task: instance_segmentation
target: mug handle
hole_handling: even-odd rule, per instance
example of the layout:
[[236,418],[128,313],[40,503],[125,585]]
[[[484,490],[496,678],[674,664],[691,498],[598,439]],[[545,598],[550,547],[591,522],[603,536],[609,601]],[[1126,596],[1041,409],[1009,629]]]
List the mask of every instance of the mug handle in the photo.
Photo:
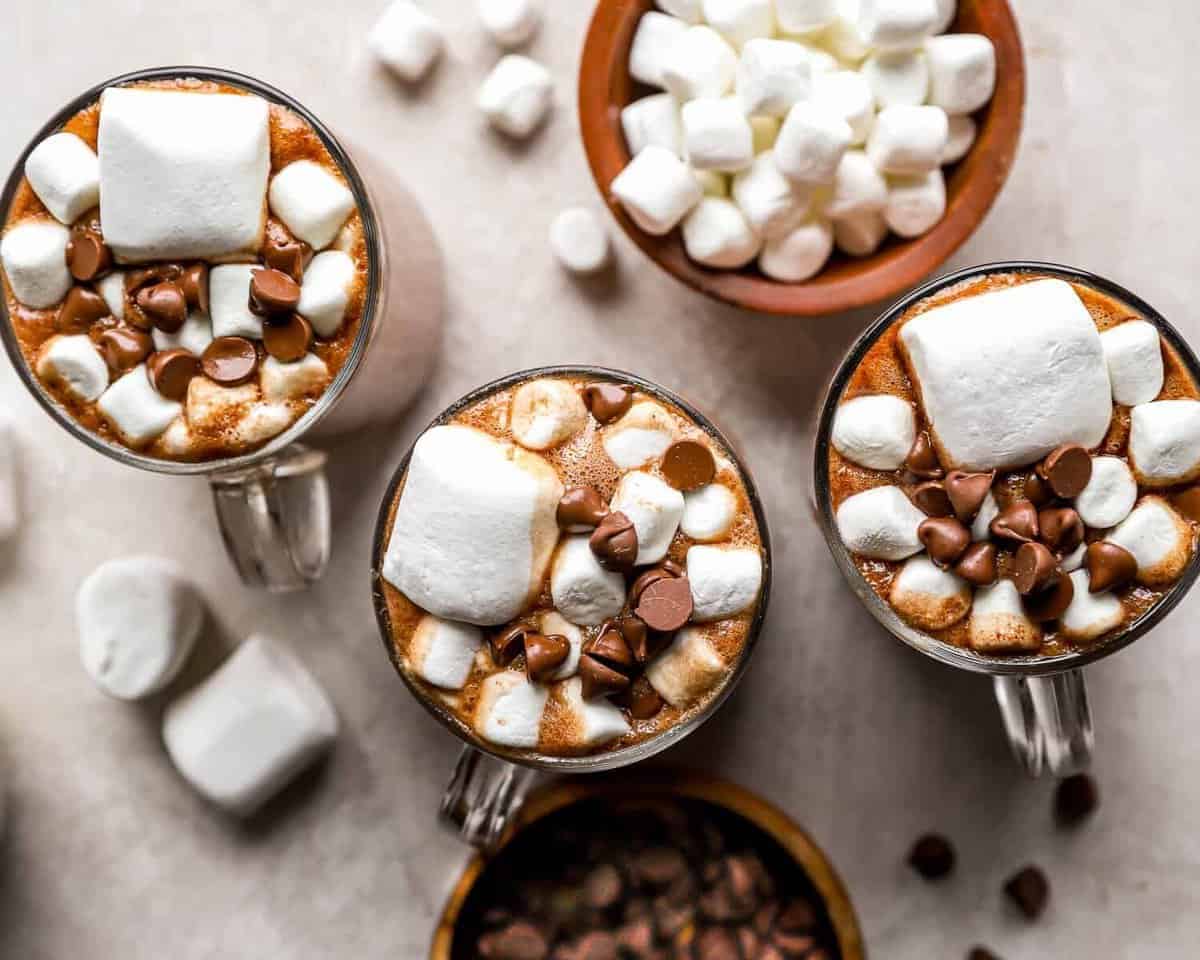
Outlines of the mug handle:
[[459,756],[454,772],[442,798],[440,816],[468,844],[486,853],[496,849],[512,817],[521,806],[536,771],[489,756],[470,746],[465,746]]
[[214,473],[209,477],[218,523],[228,553],[245,584],[277,593],[303,590],[322,576],[330,556],[331,540],[330,498],[325,469],[326,453],[295,444],[270,461],[244,470]]
[[1013,753],[1030,776],[1037,777],[1047,773],[1054,776],[1064,776],[1088,767],[1094,745],[1094,729],[1083,671],[1073,670],[1047,677],[999,676],[993,678],[995,695]]

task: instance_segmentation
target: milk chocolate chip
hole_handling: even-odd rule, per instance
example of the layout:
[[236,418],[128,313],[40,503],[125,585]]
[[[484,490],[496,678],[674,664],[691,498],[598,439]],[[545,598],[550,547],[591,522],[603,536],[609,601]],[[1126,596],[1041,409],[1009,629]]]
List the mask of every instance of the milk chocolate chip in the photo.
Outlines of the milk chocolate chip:
[[565,637],[558,635],[543,635],[539,633],[531,633],[525,637],[524,642],[527,675],[531,682],[545,683],[552,679],[554,674],[566,660],[570,652],[570,643]]
[[187,306],[191,309],[205,314],[209,314],[209,266],[204,263],[198,263],[189,266],[183,270],[177,281],[184,294]]
[[583,400],[593,417],[602,424],[606,424],[623,415],[632,405],[633,386],[608,383],[595,383],[585,387],[583,391]]
[[254,343],[242,337],[220,337],[211,342],[202,355],[201,362],[204,374],[220,385],[228,387],[241,385],[253,378],[258,366],[258,357]]
[[584,699],[588,700],[622,691],[629,687],[631,682],[628,676],[608,666],[599,660],[587,654],[583,654],[580,659],[579,674],[581,678],[581,692]]
[[967,960],[1001,960],[998,956],[986,948],[981,946],[974,946],[967,955]]
[[66,333],[79,333],[86,332],[92,323],[111,314],[104,297],[89,288],[74,286],[69,291],[59,311],[57,319],[57,330]]
[[653,687],[644,675],[635,680],[627,692],[622,695],[623,704],[629,711],[632,719],[645,720],[654,717],[661,711],[664,705],[664,700]]
[[963,555],[971,543],[971,534],[964,524],[952,518],[931,518],[922,522],[918,528],[918,537],[925,546],[932,561],[938,566],[944,569],[954,566]]
[[1194,522],[1200,522],[1200,486],[1192,486],[1176,494],[1171,498],[1174,506],[1183,516]]
[[635,659],[618,624],[612,620],[608,620],[601,626],[597,635],[586,642],[583,647],[583,652],[615,669],[626,672],[634,667]]
[[489,645],[493,660],[500,666],[506,666],[523,652],[526,638],[533,632],[523,625],[517,625],[502,633],[492,635],[489,639]]
[[619,626],[627,644],[635,659],[639,664],[643,664],[656,655],[665,644],[667,638],[660,634],[652,634],[645,623],[634,614],[621,619]]
[[716,465],[712,452],[706,444],[694,440],[680,440],[672,444],[664,453],[661,460],[661,470],[668,484],[680,491],[687,492],[696,490],[710,483],[716,474]]
[[1076,510],[1070,507],[1045,508],[1039,512],[1038,519],[1040,539],[1058,554],[1065,554],[1072,552],[1083,542],[1085,531],[1083,522]]
[[1029,500],[1016,500],[997,515],[990,524],[990,533],[1000,539],[1018,543],[1030,542],[1037,539],[1039,531],[1037,510]]
[[916,506],[929,517],[955,517],[955,511],[943,483],[938,481],[928,481],[919,485],[913,490],[911,498]]
[[304,272],[313,256],[312,248],[308,244],[298,240],[286,240],[278,243],[268,243],[264,251],[264,261],[268,267],[285,274],[298,283],[302,282]]
[[683,568],[673,561],[667,560],[659,565],[643,572],[634,580],[629,593],[630,607],[636,607],[645,589],[654,582],[661,579],[684,576]]
[[177,280],[183,273],[183,268],[177,264],[162,263],[129,270],[125,275],[125,288],[128,294],[135,294],[143,288],[167,280]]
[[1028,596],[1043,589],[1049,585],[1058,568],[1057,557],[1042,543],[1031,542],[1022,544],[1015,554],[1012,577],[1014,584],[1021,595]]
[[1055,799],[1055,813],[1059,824],[1065,826],[1074,826],[1086,820],[1096,809],[1099,801],[1097,784],[1093,778],[1084,772],[1064,779],[1057,788]]
[[1044,506],[1055,498],[1054,492],[1043,478],[1042,479],[1035,470],[1027,476],[1024,483],[1024,496],[1037,506]]
[[115,374],[129,370],[141,363],[153,350],[153,339],[144,332],[126,327],[119,326],[107,329],[100,333],[97,342],[98,347],[108,366]]
[[945,489],[956,516],[963,524],[970,523],[978,513],[995,480],[995,473],[971,473],[955,470],[946,475]]
[[939,462],[934,448],[926,432],[921,432],[917,436],[913,446],[906,458],[904,464],[908,471],[918,477],[925,479],[941,479],[944,475],[944,471]]
[[273,269],[265,268],[254,271],[251,276],[248,307],[251,311],[259,316],[270,318],[277,316],[288,317],[295,311],[300,299],[300,285],[286,273]]
[[1074,597],[1074,588],[1070,577],[1059,570],[1055,570],[1045,588],[1024,598],[1024,606],[1026,613],[1032,621],[1043,623],[1057,619],[1064,613]]
[[977,586],[988,586],[997,580],[996,546],[990,543],[973,543],[965,552],[954,569],[955,574]]
[[301,360],[308,352],[313,342],[313,330],[308,321],[296,312],[282,318],[273,318],[263,325],[263,345],[267,353],[282,363],[291,363]]
[[638,551],[637,535],[632,522],[624,513],[618,511],[607,514],[590,537],[589,543],[601,566],[610,571],[625,573],[633,570]]
[[1028,866],[1017,873],[1007,882],[1004,888],[1005,893],[1009,898],[1029,920],[1035,920],[1043,913],[1049,897],[1049,884],[1044,872],[1036,866]]
[[683,627],[692,615],[694,603],[689,580],[685,577],[668,577],[655,580],[643,589],[634,612],[651,630],[661,633],[671,633]]
[[147,365],[151,382],[159,393],[169,399],[182,402],[186,397],[190,381],[200,373],[200,361],[185,349],[172,349],[153,353]]
[[99,234],[91,230],[74,230],[70,238],[66,250],[66,258],[68,269],[74,279],[83,282],[91,282],[109,272],[113,263],[111,252]]
[[1138,568],[1136,560],[1130,552],[1117,544],[1105,541],[1100,541],[1090,545],[1085,552],[1084,563],[1089,575],[1089,593],[1098,593],[1122,588],[1132,582],[1136,576]]
[[596,528],[610,511],[608,505],[595,487],[587,486],[569,488],[560,500],[556,514],[557,523],[560,528],[567,529],[578,527]]
[[939,879],[947,875],[953,870],[956,860],[955,851],[947,838],[938,834],[929,834],[919,838],[910,852],[908,859],[909,865],[924,878],[928,880]]
[[1092,472],[1092,460],[1087,450],[1079,444],[1066,444],[1052,451],[1038,467],[1038,472],[1057,496],[1066,499],[1074,498],[1082,492],[1089,482]]
[[136,296],[136,305],[151,321],[156,328],[168,333],[177,332],[187,320],[187,303],[182,288],[174,281],[164,281],[139,290]]

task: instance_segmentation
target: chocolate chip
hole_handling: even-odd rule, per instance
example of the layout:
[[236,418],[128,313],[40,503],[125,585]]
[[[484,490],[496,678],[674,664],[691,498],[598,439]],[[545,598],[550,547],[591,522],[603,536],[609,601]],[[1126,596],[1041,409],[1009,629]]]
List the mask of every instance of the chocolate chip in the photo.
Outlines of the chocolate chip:
[[168,280],[177,280],[183,273],[183,268],[177,264],[161,263],[126,271],[124,280],[127,293],[132,295],[144,288]]
[[538,683],[545,683],[552,679],[555,673],[567,659],[570,653],[570,644],[566,637],[558,635],[543,635],[539,633],[529,633],[524,640],[524,647],[526,659],[526,672],[530,681]]
[[487,960],[545,960],[549,953],[549,944],[544,934],[530,923],[526,921],[517,921],[499,930],[486,934],[480,938],[476,946],[478,956]]
[[98,233],[90,230],[74,230],[71,235],[66,248],[66,262],[72,277],[80,282],[90,282],[99,278],[111,270],[113,260],[111,251]]
[[809,932],[817,926],[818,918],[816,909],[811,902],[805,899],[794,899],[787,904],[779,914],[776,922],[779,929],[788,932]]
[[1001,960],[998,956],[982,946],[976,946],[971,949],[967,956],[967,960]]
[[624,617],[619,623],[619,627],[637,663],[642,664],[646,663],[662,649],[667,639],[661,634],[653,634],[649,631],[645,622],[635,615]]
[[944,471],[938,460],[936,452],[926,432],[921,432],[917,436],[911,449],[904,462],[905,467],[915,476],[925,479],[939,479],[944,476]]
[[507,666],[524,651],[525,638],[533,632],[523,625],[518,625],[500,633],[492,635],[489,639],[489,645],[493,660],[500,666]]
[[261,317],[288,316],[294,313],[300,298],[300,285],[284,272],[268,268],[254,270],[251,276],[248,305],[251,312]]
[[1027,476],[1024,483],[1024,497],[1039,507],[1047,504],[1055,498],[1054,493],[1045,480],[1034,471]]
[[628,690],[621,694],[619,699],[613,698],[622,706],[628,709],[631,717],[638,720],[647,720],[657,715],[666,703],[661,696],[653,687],[645,676],[641,676],[634,681]]
[[164,281],[139,290],[135,299],[137,307],[151,320],[155,327],[167,333],[177,332],[187,320],[187,302],[181,287],[175,281]]
[[956,564],[971,543],[971,534],[964,524],[955,519],[943,517],[928,518],[920,524],[917,531],[919,540],[925,545],[931,560],[938,566],[946,570]]
[[962,557],[954,568],[954,572],[960,577],[977,586],[986,586],[995,582],[998,576],[996,547],[990,543],[973,543],[964,553]]
[[945,488],[957,518],[963,523],[970,523],[978,513],[995,480],[995,473],[971,473],[955,470],[946,475]]
[[583,400],[593,417],[602,424],[606,424],[623,415],[632,406],[633,390],[632,385],[621,385],[609,383],[595,383],[585,387],[583,391]]
[[641,593],[635,612],[649,629],[661,633],[671,633],[683,627],[691,617],[694,605],[690,582],[686,577],[660,578],[648,585]]
[[115,373],[120,373],[136,367],[140,363],[153,351],[153,341],[149,335],[139,330],[121,326],[108,328],[100,333],[97,340],[97,345],[109,368]]
[[613,619],[602,624],[597,635],[584,643],[582,652],[621,672],[629,672],[635,666],[635,659],[618,624]]
[[1035,920],[1043,913],[1049,897],[1049,884],[1044,872],[1036,866],[1027,866],[1016,874],[1005,884],[1004,892],[1029,920]]
[[910,852],[908,859],[909,865],[925,879],[932,880],[943,878],[953,870],[956,860],[954,849],[946,837],[936,834],[928,834],[920,837]]
[[602,696],[621,692],[631,685],[629,677],[587,654],[580,657],[579,672],[583,699],[590,700]]
[[293,313],[281,320],[264,323],[262,340],[265,351],[281,363],[291,363],[301,360],[308,352],[313,342],[313,331],[309,322],[299,314]]
[[162,396],[175,401],[181,402],[186,398],[189,385],[192,379],[200,373],[200,361],[186,349],[172,349],[154,353],[148,362],[147,367],[151,383]]
[[917,486],[912,492],[911,498],[916,506],[929,517],[955,517],[955,511],[946,491],[945,485],[939,481],[928,481]]
[[1098,541],[1088,546],[1084,558],[1084,563],[1089,575],[1089,593],[1097,593],[1123,588],[1135,579],[1138,569],[1137,561],[1131,553],[1119,545],[1106,541]]
[[1055,797],[1055,811],[1058,822],[1065,826],[1075,826],[1087,819],[1097,808],[1099,799],[1096,781],[1086,773],[1079,773],[1064,779],[1058,786]]
[[1043,623],[1057,619],[1066,611],[1074,596],[1074,588],[1070,577],[1061,571],[1056,570],[1044,588],[1024,598],[1024,608],[1030,619],[1036,622]]
[[625,573],[632,571],[636,561],[638,550],[637,534],[632,522],[624,513],[618,511],[607,514],[590,537],[589,543],[592,550],[601,566],[610,571]]
[[95,321],[110,315],[110,311],[104,298],[94,291],[86,287],[74,286],[68,292],[57,316],[57,329],[64,333],[85,333]]
[[1037,539],[1039,531],[1037,510],[1029,500],[1020,499],[1015,501],[997,514],[990,524],[990,533],[1000,539],[1018,543],[1029,542]]
[[258,357],[254,343],[248,339],[230,336],[217,338],[211,342],[202,355],[201,362],[204,374],[220,385],[230,387],[240,385],[252,379],[258,367]]
[[679,851],[671,847],[655,846],[646,849],[635,856],[632,862],[632,868],[639,882],[653,888],[661,889],[670,885],[688,872],[688,863]]
[[1070,507],[1054,507],[1042,509],[1038,515],[1039,533],[1042,541],[1054,551],[1063,554],[1071,553],[1083,542],[1085,531],[1084,524],[1077,511]]
[[1054,554],[1042,543],[1031,542],[1022,544],[1015,554],[1012,571],[1012,579],[1019,593],[1023,596],[1028,596],[1042,590],[1048,586],[1058,570],[1058,561]]
[[183,270],[177,281],[184,294],[187,306],[191,309],[204,314],[209,314],[209,266],[204,263],[197,263],[189,266]]
[[559,502],[556,515],[558,526],[563,529],[584,528],[595,529],[609,512],[608,504],[593,486],[579,486],[567,490]]
[[685,439],[673,443],[663,454],[660,465],[664,477],[669,485],[680,491],[687,492],[696,490],[712,482],[716,472],[716,464],[712,453],[707,445],[698,441]]
[[1177,493],[1171,498],[1174,506],[1183,516],[1194,522],[1200,522],[1200,486],[1193,486]]
[[279,242],[269,242],[264,249],[263,258],[266,265],[270,268],[285,274],[298,283],[302,282],[304,272],[313,256],[312,248],[305,242],[293,239]]
[[1052,451],[1038,467],[1038,474],[1045,479],[1056,496],[1066,499],[1077,497],[1088,484],[1092,473],[1092,459],[1086,448],[1078,444],[1065,444]]
[[658,580],[682,576],[684,570],[672,561],[667,561],[662,564],[645,571],[635,579],[630,589],[629,598],[631,607],[635,607],[640,600],[642,594],[647,587]]

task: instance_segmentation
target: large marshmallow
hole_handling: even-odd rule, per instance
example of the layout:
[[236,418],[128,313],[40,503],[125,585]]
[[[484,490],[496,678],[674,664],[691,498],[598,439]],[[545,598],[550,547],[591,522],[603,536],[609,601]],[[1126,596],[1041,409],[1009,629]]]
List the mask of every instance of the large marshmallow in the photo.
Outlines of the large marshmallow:
[[238,336],[253,339],[261,339],[263,320],[249,309],[249,293],[252,275],[262,268],[256,264],[229,264],[213,267],[210,271],[209,287],[211,327],[214,338]]
[[742,51],[736,74],[736,93],[746,115],[763,115],[783,118],[796,103],[809,98],[812,88],[812,63],[804,48],[792,42],[767,39],[754,39],[747,43]]
[[182,411],[182,405],[163,396],[151,384],[144,362],[131,370],[110,386],[97,400],[97,409],[130,446],[141,446],[160,435]]
[[541,614],[539,623],[542,634],[546,636],[562,636],[567,640],[569,647],[568,656],[553,675],[552,680],[566,679],[577,674],[582,651],[583,633],[579,627],[571,623],[557,611],[548,611]]
[[100,179],[98,158],[90,146],[77,136],[70,133],[57,133],[38,144],[30,153],[25,164],[25,174],[35,194],[50,213],[61,222],[69,225],[99,202]]
[[342,325],[357,272],[354,260],[347,254],[339,250],[327,250],[315,256],[304,274],[297,311],[309,321],[317,335],[326,338],[334,337]]
[[125,279],[124,274],[119,271],[115,271],[100,279],[95,285],[97,290],[104,299],[113,317],[119,320],[124,320],[126,298]]
[[811,34],[828,26],[836,18],[837,8],[836,0],[775,0],[776,14],[779,29],[783,32],[795,35]]
[[944,176],[940,170],[934,170],[927,173],[914,176],[893,177],[890,182],[887,200],[883,213],[884,219],[889,228],[903,238],[921,237],[939,223],[945,214],[947,200]]
[[634,471],[624,475],[618,483],[610,504],[612,511],[624,513],[634,525],[638,541],[637,566],[656,563],[665,557],[681,521],[685,505],[683,494],[653,475],[640,471]]
[[168,706],[163,717],[162,736],[169,755],[184,778],[208,800],[232,813],[243,816],[251,814],[330,748],[338,733],[338,717],[328,697],[302,663],[281,646],[259,635],[246,640],[213,675]]
[[509,426],[515,440],[526,449],[541,451],[560,445],[584,430],[588,422],[588,412],[578,392],[568,383],[559,379],[536,379],[523,384],[514,392],[509,409]]
[[607,455],[620,470],[628,470],[640,467],[660,457],[675,439],[678,431],[676,423],[667,410],[659,404],[652,401],[636,401],[622,417],[605,428],[603,433],[602,442]]
[[651,145],[642,150],[612,182],[611,192],[638,226],[651,235],[665,235],[675,228],[691,209],[699,203],[703,195],[702,189],[689,168],[677,155],[662,147]]
[[621,574],[603,569],[591,549],[588,535],[566,537],[555,554],[551,568],[551,594],[555,607],[569,622],[584,626],[595,626],[619,614],[624,606],[626,596],[625,581]]
[[994,495],[993,490],[989,489],[971,526],[972,540],[976,542],[989,540],[991,536],[990,527],[991,522],[999,513],[999,506]]
[[737,514],[737,496],[723,484],[715,482],[684,494],[684,510],[679,529],[688,537],[702,543],[724,540],[731,530]]
[[705,20],[739,49],[753,39],[773,37],[776,29],[773,0],[703,0],[702,8]]
[[921,551],[923,546],[917,535],[917,529],[927,518],[897,486],[881,486],[850,496],[839,507],[836,514],[836,522],[840,537],[849,551],[868,559],[897,561],[905,559]]
[[927,554],[919,554],[906,561],[893,582],[889,595],[889,602],[905,621],[916,628],[927,631],[942,630],[960,621],[970,610],[972,603],[972,591],[970,585],[960,577],[935,565]]
[[648,146],[659,146],[678,156],[683,156],[683,136],[679,105],[673,96],[667,92],[643,97],[621,110],[621,124],[627,147],[631,156],[635,156]]
[[927,173],[940,167],[949,136],[947,115],[940,108],[927,106],[897,105],[884,108],[878,115],[867,142],[867,153],[880,172],[899,175],[917,175]]
[[939,10],[935,0],[860,0],[858,24],[862,37],[869,46],[886,49],[911,49],[920,46],[926,37],[930,36],[939,19]]
[[19,479],[17,466],[19,453],[14,422],[6,410],[0,410],[0,543],[9,540],[17,531],[21,522],[18,485]]
[[627,719],[620,709],[604,698],[585,701],[582,694],[582,680],[577,677],[567,681],[560,689],[561,702],[565,708],[567,726],[566,739],[568,746],[577,749],[591,749],[611,742],[631,732],[631,728]]
[[662,66],[660,84],[682,103],[699,98],[719,98],[729,93],[734,87],[738,62],[737,52],[717,31],[707,26],[696,26],[685,29],[671,44],[666,53]]
[[564,210],[558,214],[551,226],[549,238],[552,251],[557,261],[569,272],[580,275],[594,274],[604,268],[610,260],[611,248],[608,232],[598,216],[590,208],[576,207]]
[[833,229],[827,221],[814,219],[767,240],[759,259],[759,267],[765,275],[779,281],[791,283],[803,282],[818,274],[827,262],[833,251]]
[[556,510],[564,489],[554,469],[542,458],[469,427],[452,425],[430,428],[413,448],[383,565],[383,576],[417,605],[441,618],[485,626],[506,623],[522,613],[539,591],[558,537]]
[[81,658],[85,670],[98,686],[113,697],[124,700],[138,700],[158,692],[174,679],[190,654],[205,618],[203,599],[175,565],[159,558],[138,556],[109,561],[90,573],[77,592],[75,606]]
[[97,400],[109,386],[109,371],[107,365],[91,339],[85,334],[67,336],[57,335],[50,338],[42,347],[37,360],[36,371],[40,379],[49,384],[59,386],[73,396],[88,402]]
[[184,349],[198,357],[202,355],[214,338],[211,319],[208,315],[192,311],[178,331],[167,332],[154,327],[152,337],[155,350],[162,351],[173,349]]
[[880,51],[867,59],[862,68],[863,75],[871,87],[877,104],[882,108],[897,105],[923,105],[929,93],[930,83],[929,64],[924,52],[910,51]]
[[554,82],[551,74],[544,66],[528,57],[510,53],[499,61],[485,80],[478,93],[477,105],[492,126],[503,133],[516,138],[528,138],[542,123],[553,105]]
[[101,95],[99,131],[100,207],[105,239],[118,261],[137,262],[153,260],[219,258],[255,253],[261,245],[266,217],[266,195],[270,156],[269,112],[266,100],[253,96],[110,87]]
[[852,149],[844,155],[837,169],[831,194],[825,206],[824,215],[834,220],[881,212],[888,205],[889,189],[887,182],[864,152]]
[[330,374],[325,362],[317,354],[307,353],[299,361],[282,362],[270,355],[262,363],[260,369],[260,384],[263,398],[269,402],[279,402],[317,396],[329,384]]
[[709,267],[727,269],[737,269],[753,261],[762,247],[762,241],[741,210],[732,200],[706,195],[683,221],[682,236],[686,252],[692,260]]
[[747,611],[756,603],[762,583],[763,572],[762,557],[757,549],[700,545],[691,547],[686,555],[686,569],[694,600],[693,620],[698,623],[724,619]]
[[465,686],[483,642],[482,631],[476,626],[442,619],[427,613],[422,617],[414,631],[408,650],[408,666],[412,672],[426,682],[441,689],[460,690]]
[[1040,627],[1031,621],[1025,612],[1017,588],[1010,579],[1002,579],[991,585],[976,590],[968,626],[968,641],[972,649],[982,654],[1006,654],[1037,651],[1041,646],[1043,635]]
[[653,688],[673,707],[684,709],[693,705],[718,684],[728,671],[720,654],[701,628],[688,626],[681,630],[675,637],[670,646],[647,666],[645,676]]
[[853,134],[849,123],[834,110],[818,102],[799,103],[789,112],[775,145],[775,158],[780,171],[792,182],[809,185],[822,185],[832,181],[843,156],[853,140]]
[[1140,405],[1132,408],[1129,441],[1130,460],[1138,480],[1144,485],[1154,487],[1170,486],[1191,481],[1200,475],[1200,402],[1182,399],[1159,401]]
[[321,250],[330,245],[355,208],[354,196],[344,182],[320,164],[307,160],[292,162],[273,177],[270,183],[268,194],[270,209],[289,229],[295,236],[307,243],[315,250]]
[[692,25],[703,22],[703,0],[655,0],[656,6],[661,10]]
[[684,104],[681,112],[686,156],[693,168],[700,170],[715,170],[723,172],[736,172],[749,166],[754,157],[753,130],[737,99],[732,97],[698,99]]
[[1110,377],[1113,398],[1116,403],[1132,407],[1149,403],[1157,398],[1163,387],[1165,377],[1161,342],[1157,329],[1153,324],[1141,319],[1122,323],[1102,333],[1101,339]]
[[538,745],[541,722],[549,694],[547,687],[529,682],[522,673],[503,671],[488,677],[481,686],[474,716],[474,727],[479,736],[491,743],[501,746],[519,749],[533,749]]
[[1104,456],[1093,459],[1091,477],[1083,491],[1075,498],[1074,507],[1085,524],[1095,529],[1108,529],[1121,523],[1129,514],[1136,503],[1138,492],[1137,482],[1125,461],[1116,457]]
[[984,106],[994,94],[996,79],[996,58],[993,43],[988,37],[977,34],[955,34],[929,38],[924,45],[930,74],[929,103],[940,107],[953,116],[970,114]]
[[528,42],[539,29],[542,19],[541,0],[479,0],[477,7],[479,18],[484,28],[496,43],[505,47],[516,47]]
[[45,309],[61,303],[72,284],[72,279],[66,264],[66,249],[71,233],[60,224],[49,221],[36,220],[23,222],[5,233],[0,245],[0,255],[13,295],[22,304],[33,309]]
[[688,24],[672,16],[652,11],[644,14],[640,19],[633,38],[629,59],[629,72],[634,79],[644,84],[657,87],[664,87],[663,68],[668,60],[675,42],[687,32]]
[[860,257],[869,256],[878,250],[889,233],[889,228],[881,212],[875,211],[841,218],[833,222],[835,244],[838,249],[849,256]]
[[260,392],[257,383],[251,382],[233,387],[224,387],[204,376],[196,376],[189,381],[186,399],[186,419],[191,428],[208,432],[215,432],[241,418],[259,399]]
[[871,395],[856,397],[840,405],[837,410],[831,433],[831,441],[838,452],[855,464],[875,470],[896,470],[903,464],[916,439],[916,420],[912,405],[901,398],[891,395]]
[[836,70],[828,73],[818,74],[813,80],[813,99],[823,107],[841,117],[849,124],[852,134],[851,143],[856,146],[866,142],[874,125],[876,116],[874,95],[869,83],[860,72],[847,70]]
[[1112,413],[1108,377],[1098,333],[1089,312],[1069,283],[1049,278],[957,300],[915,317],[902,327],[899,338],[908,358],[921,399],[946,465],[967,470],[1001,469],[1032,464],[1063,443],[1079,443],[1090,449],[1104,440]]
[[411,83],[420,79],[428,72],[444,49],[444,37],[439,23],[424,10],[409,0],[395,0],[376,23],[368,37],[368,45],[377,58],[403,79]]
[[955,163],[964,158],[976,141],[978,130],[976,122],[971,116],[965,115],[948,116],[948,139],[940,160],[943,166]]
[[1078,569],[1069,574],[1074,591],[1071,602],[1059,619],[1059,632],[1066,637],[1079,640],[1093,640],[1121,626],[1125,619],[1125,611],[1122,602],[1110,593],[1091,593],[1089,589],[1089,576],[1086,570]]
[[1138,565],[1137,581],[1145,586],[1159,587],[1171,584],[1181,576],[1192,556],[1192,527],[1165,500],[1157,496],[1148,496],[1143,498],[1126,519],[1107,536],[1107,540],[1120,546],[1132,554]]
[[756,156],[751,166],[734,177],[732,185],[732,196],[753,230],[761,236],[767,237],[785,233],[799,224],[807,213],[810,206],[810,189],[796,185],[783,176],[776,163],[773,151],[769,150]]

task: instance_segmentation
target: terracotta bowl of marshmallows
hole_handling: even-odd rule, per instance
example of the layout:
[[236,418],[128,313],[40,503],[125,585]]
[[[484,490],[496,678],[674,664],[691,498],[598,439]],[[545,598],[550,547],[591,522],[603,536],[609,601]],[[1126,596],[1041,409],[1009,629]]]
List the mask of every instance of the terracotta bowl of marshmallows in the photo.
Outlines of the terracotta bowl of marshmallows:
[[898,295],[937,269],[977,228],[1000,192],[1015,157],[1024,108],[1025,70],[1017,24],[1005,0],[599,0],[583,50],[579,91],[581,130],[592,173],[616,219],[636,244],[667,272],[709,297],[770,314],[816,316],[864,306]]

